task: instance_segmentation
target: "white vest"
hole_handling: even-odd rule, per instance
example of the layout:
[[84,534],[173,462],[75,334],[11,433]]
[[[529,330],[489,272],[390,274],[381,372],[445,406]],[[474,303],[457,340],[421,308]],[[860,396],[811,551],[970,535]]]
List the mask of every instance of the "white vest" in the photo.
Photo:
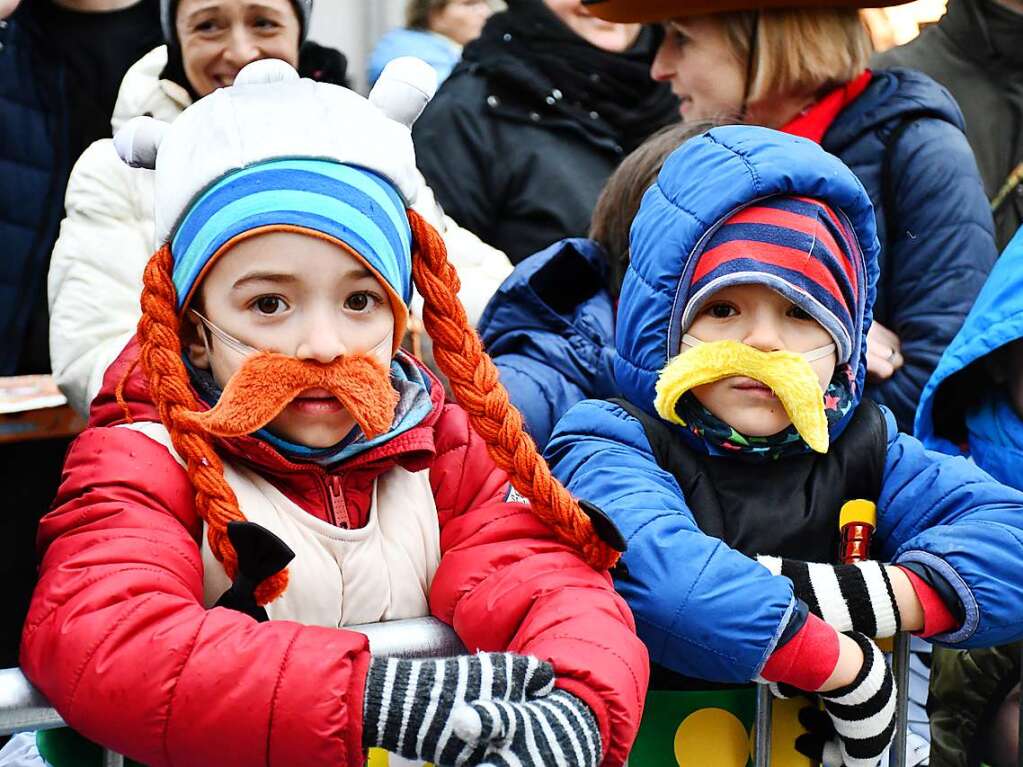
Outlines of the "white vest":
[[[256,472],[244,466],[225,463],[225,477],[235,493],[243,516],[278,535],[296,554],[289,567],[289,585],[284,594],[266,607],[270,619],[297,621],[309,625],[337,627],[428,616],[428,589],[440,561],[439,522],[427,470],[412,473],[396,466],[375,479],[368,522],[362,529],[342,529],[319,519],[302,509]],[[211,551],[203,528],[204,604],[210,608],[230,585],[229,578]],[[163,445],[181,465],[185,465],[172,446],[169,434],[161,423],[142,422],[120,426],[140,432]]]

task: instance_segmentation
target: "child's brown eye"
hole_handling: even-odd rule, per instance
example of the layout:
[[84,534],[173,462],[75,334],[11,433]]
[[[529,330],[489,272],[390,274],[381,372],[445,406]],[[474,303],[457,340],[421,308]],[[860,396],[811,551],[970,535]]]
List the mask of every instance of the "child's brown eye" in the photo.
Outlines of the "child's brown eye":
[[813,320],[813,317],[803,309],[797,306],[792,306],[787,314],[793,318],[804,321],[807,320]]
[[345,302],[345,308],[358,312],[362,312],[372,307],[373,303],[375,299],[369,293],[363,292],[359,292],[351,295]]
[[254,306],[260,313],[268,315],[279,313],[284,307],[282,299],[276,296],[263,296],[255,300]]

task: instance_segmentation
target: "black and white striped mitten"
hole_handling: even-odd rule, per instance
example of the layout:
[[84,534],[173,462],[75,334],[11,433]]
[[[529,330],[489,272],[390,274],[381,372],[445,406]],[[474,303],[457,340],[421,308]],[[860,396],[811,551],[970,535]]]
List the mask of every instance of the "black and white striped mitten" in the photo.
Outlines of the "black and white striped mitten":
[[847,565],[835,565],[812,563],[761,555],[756,559],[773,574],[787,577],[793,584],[795,596],[805,602],[811,611],[840,632],[855,631],[874,638],[892,637],[900,629],[900,616],[891,582],[883,564],[871,561]]
[[587,705],[573,695],[563,690],[556,690],[542,699],[519,703],[496,700],[478,702],[455,710],[455,732],[467,741],[488,741],[481,767],[546,767],[553,764],[562,767],[597,767],[602,758],[601,738],[595,717]]
[[[894,678],[879,648],[869,638],[850,631],[848,635],[861,647],[864,657],[863,667],[853,682],[845,687],[819,695],[838,737],[838,747],[844,767],[876,767],[893,739],[896,721],[896,687]],[[829,748],[826,744],[822,762],[827,764],[827,753],[834,750],[834,744]]]
[[480,763],[489,744],[486,740],[467,741],[454,734],[452,713],[456,708],[480,701],[494,700],[512,703],[524,703],[549,694],[553,688],[554,674],[551,666],[534,657],[503,653],[482,653],[453,658],[416,660],[389,658],[373,658],[370,663],[365,692],[363,719],[363,744],[368,747],[378,747],[411,759],[426,760],[445,767]]

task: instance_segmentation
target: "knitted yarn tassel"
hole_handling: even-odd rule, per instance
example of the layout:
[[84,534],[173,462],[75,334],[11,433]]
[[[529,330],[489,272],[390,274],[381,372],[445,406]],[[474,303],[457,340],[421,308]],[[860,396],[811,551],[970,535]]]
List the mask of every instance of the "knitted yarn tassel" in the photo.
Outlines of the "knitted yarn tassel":
[[[208,541],[215,558],[221,562],[229,578],[234,580],[237,570],[237,555],[227,536],[227,524],[232,521],[245,521],[234,493],[224,475],[223,465],[208,435],[198,427],[188,423],[184,415],[198,410],[198,403],[191,389],[188,374],[183,362],[179,332],[180,322],[176,308],[176,291],[172,279],[173,259],[169,246],[164,246],[152,256],[144,272],[142,298],[142,316],[139,322],[140,361],[147,377],[152,397],[177,452],[186,463],[188,475],[195,490],[196,511],[206,524]],[[261,582],[254,595],[260,605],[267,605],[287,588],[288,573],[286,569]]]
[[561,541],[576,548],[591,566],[599,570],[611,569],[616,563],[620,554],[598,537],[590,520],[564,486],[555,479],[523,427],[521,413],[510,403],[507,391],[499,381],[496,367],[484,350],[477,334],[469,324],[464,310],[457,296],[460,284],[456,271],[448,261],[444,242],[435,229],[410,208],[408,214],[416,249],[413,254],[413,276],[416,287],[425,299],[424,324],[434,344],[433,351],[438,365],[448,378],[459,403],[468,413],[472,427],[486,442],[489,454],[499,468],[507,472],[515,489],[530,500],[534,513],[550,526]]

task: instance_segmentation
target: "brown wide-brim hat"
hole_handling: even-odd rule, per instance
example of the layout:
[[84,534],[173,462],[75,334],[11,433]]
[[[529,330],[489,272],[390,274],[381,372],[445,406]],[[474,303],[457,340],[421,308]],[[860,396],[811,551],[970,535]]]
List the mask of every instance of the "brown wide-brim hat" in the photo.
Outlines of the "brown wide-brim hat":
[[785,8],[804,8],[808,9],[884,7],[905,4],[911,0],[870,0],[866,2],[854,0],[831,0],[827,2],[815,2],[811,0],[719,0],[712,2],[705,0],[583,0],[583,4],[595,16],[612,22],[646,23],[657,22],[680,17],[737,11],[763,10]]

